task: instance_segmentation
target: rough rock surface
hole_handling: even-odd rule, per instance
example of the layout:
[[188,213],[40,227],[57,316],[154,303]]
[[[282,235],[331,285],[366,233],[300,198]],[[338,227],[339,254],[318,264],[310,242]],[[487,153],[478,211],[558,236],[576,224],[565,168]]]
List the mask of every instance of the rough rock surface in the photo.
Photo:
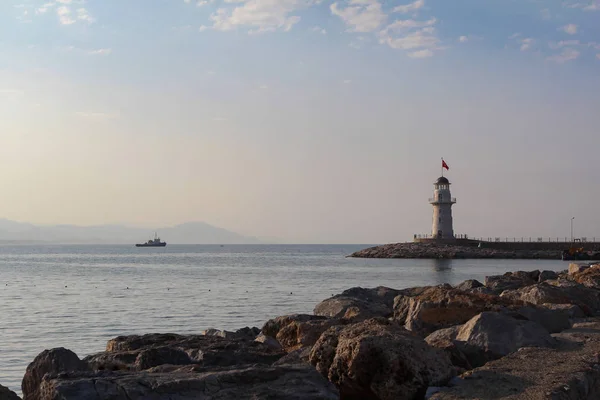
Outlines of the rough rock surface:
[[513,290],[535,284],[539,278],[540,273],[538,270],[530,272],[519,271],[515,272],[508,272],[502,275],[492,276],[485,277],[485,286],[492,290],[496,293],[499,294],[506,290]]
[[190,400],[194,399],[221,400],[239,399],[244,400],[336,400],[340,398],[336,388],[309,365],[284,365],[280,366],[255,366],[244,368],[236,368],[232,367],[215,371],[194,371],[190,366],[169,372],[143,373],[119,372],[73,373],[46,377],[41,386],[41,400],[82,400]]
[[482,283],[477,280],[473,279],[469,279],[455,286],[456,289],[462,290],[464,291],[477,288],[485,286]]
[[597,357],[600,353],[600,320],[596,319],[591,321],[576,323],[571,329],[555,335],[559,344],[556,349],[542,348],[524,348],[501,359],[490,362],[484,366],[465,373],[461,377],[453,380],[453,387],[441,388],[430,398],[437,400],[477,399],[486,400],[498,399],[523,400],[568,400],[590,400],[600,398],[600,361]]
[[163,334],[150,334],[141,336],[121,336],[109,341],[107,345],[107,351],[89,356],[84,359],[94,370],[127,370],[138,371],[166,364],[175,365],[198,364],[206,367],[210,366],[219,367],[249,364],[271,364],[283,356],[286,352],[268,344],[259,342],[248,338],[227,339],[220,336]]
[[529,286],[514,290],[509,290],[502,293],[501,297],[514,300],[520,300],[534,304],[542,304],[546,303],[557,304],[573,304],[579,306],[587,316],[591,316],[600,311],[600,291],[595,289],[584,286],[575,282],[560,280],[548,281]]
[[341,398],[347,400],[399,400],[423,397],[428,385],[440,385],[449,380],[455,371],[446,353],[428,346],[423,340],[413,335],[397,324],[380,317],[347,326],[335,326],[326,331],[312,349],[309,362],[340,389]]
[[290,352],[304,347],[311,346],[317,341],[321,334],[331,326],[342,323],[340,321],[321,316],[301,314],[295,314],[293,315],[283,316],[267,321],[262,329],[263,334],[275,338],[285,351]]
[[477,366],[483,365],[488,361],[503,357],[523,347],[551,347],[557,343],[542,326],[534,322],[526,320],[519,320],[500,313],[484,312],[471,319],[458,330],[455,341],[461,343],[459,347],[467,357],[472,365]]
[[1,385],[0,386],[0,400],[21,400],[21,399],[16,393],[5,387]]
[[527,320],[535,322],[539,324],[543,327],[550,333],[557,333],[565,330],[571,328],[571,318],[569,309],[552,308],[528,306],[519,308],[515,312],[515,314],[525,317]]
[[406,329],[425,336],[437,330],[466,322],[479,313],[486,311],[498,311],[509,308],[513,308],[523,305],[523,302],[505,299],[498,296],[466,292],[447,285],[441,285],[428,288],[416,296],[399,296],[395,299],[393,318],[404,325]]
[[36,357],[27,367],[22,383],[23,400],[36,400],[40,398],[39,387],[45,374],[49,374],[66,372],[87,371],[89,370],[87,363],[83,362],[75,353],[62,347],[49,350],[45,350]]
[[318,316],[322,316],[339,319],[343,319],[354,322],[366,319],[380,316],[387,317],[391,316],[395,297],[405,292],[400,290],[396,290],[385,287],[379,287],[371,289],[357,287],[352,288],[319,303],[314,309],[314,314]]
[[353,253],[350,257],[365,258],[416,258],[439,259],[547,259],[560,260],[562,256],[562,251],[558,250],[499,250],[487,248],[482,248],[430,243],[418,243],[411,242],[405,243],[388,244],[369,248]]
[[569,279],[574,281],[587,287],[600,289],[600,264],[599,264],[588,267],[582,269],[582,270],[571,273],[571,267],[569,273]]

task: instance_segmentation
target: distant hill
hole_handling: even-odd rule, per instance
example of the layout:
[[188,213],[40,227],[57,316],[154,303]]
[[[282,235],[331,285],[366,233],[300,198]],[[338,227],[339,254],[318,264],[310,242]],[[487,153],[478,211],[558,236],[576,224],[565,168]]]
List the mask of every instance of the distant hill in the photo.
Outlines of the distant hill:
[[[116,225],[85,226],[65,225],[37,225],[12,221],[5,219],[0,219],[0,242],[9,243],[51,243],[74,244],[131,244],[143,242],[153,237],[154,232],[148,229]],[[169,227],[157,228],[157,232],[161,239],[171,244],[258,244],[263,243],[255,237],[249,237],[201,222],[191,222]]]

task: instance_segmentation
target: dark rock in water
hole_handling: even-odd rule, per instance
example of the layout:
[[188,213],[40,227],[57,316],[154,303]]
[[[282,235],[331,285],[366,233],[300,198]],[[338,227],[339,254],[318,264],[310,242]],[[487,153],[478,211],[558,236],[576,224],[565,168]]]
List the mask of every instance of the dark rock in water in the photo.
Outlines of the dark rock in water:
[[523,302],[504,299],[498,296],[467,292],[453,288],[449,286],[430,287],[416,296],[399,296],[395,299],[393,319],[404,325],[406,329],[425,336],[436,330],[464,323],[479,313],[486,311],[499,311],[508,308],[512,309],[523,305]]
[[378,316],[386,317],[391,316],[394,299],[396,296],[402,293],[402,291],[383,287],[378,287],[373,289],[357,288],[349,289],[337,295],[323,301],[316,306],[314,310],[315,315],[341,319],[343,318],[354,322]]
[[16,393],[5,387],[1,385],[0,386],[0,400],[21,400],[21,399]]
[[334,326],[324,333],[312,349],[309,360],[323,375],[328,377],[340,390],[341,399],[386,400],[396,400],[422,398],[425,394],[428,386],[445,384],[456,372],[445,352],[429,347],[423,340],[413,335],[397,324],[381,317],[345,326]]
[[286,354],[283,350],[271,346],[248,338],[227,339],[219,336],[158,334],[150,334],[142,336],[122,336],[109,341],[107,347],[108,351],[89,356],[84,359],[94,370],[126,370],[137,371],[165,364],[174,365],[196,364],[206,367],[219,367],[249,364],[271,364]]
[[42,383],[40,400],[89,400],[140,400],[144,399],[163,400],[221,399],[260,400],[338,400],[339,396],[337,389],[309,365],[283,365],[279,366],[253,366],[245,368],[227,368],[209,372],[194,372],[184,368],[166,373],[157,372],[152,374],[103,372],[104,373],[75,373],[47,376]]
[[485,278],[485,286],[492,290],[496,293],[499,294],[506,290],[512,290],[536,284],[539,277],[540,272],[536,271],[530,272],[518,271],[516,272],[508,272],[503,275],[491,276]]
[[49,350],[45,350],[36,357],[27,367],[22,383],[23,400],[38,400],[40,397],[40,385],[45,374],[54,374],[66,372],[89,371],[88,365],[83,361],[73,352],[62,347]]
[[484,286],[482,283],[476,280],[472,279],[463,282],[455,286],[455,288],[461,290],[465,291],[471,289],[479,288]]

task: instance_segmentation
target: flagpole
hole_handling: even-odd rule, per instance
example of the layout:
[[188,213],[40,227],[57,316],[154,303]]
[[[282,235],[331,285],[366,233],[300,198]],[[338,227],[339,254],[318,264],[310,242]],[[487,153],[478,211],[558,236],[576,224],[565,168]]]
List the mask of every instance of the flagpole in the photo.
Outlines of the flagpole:
[[444,170],[443,165],[443,158],[442,156],[442,162],[441,173],[442,177],[444,176],[443,173],[444,175],[443,170]]

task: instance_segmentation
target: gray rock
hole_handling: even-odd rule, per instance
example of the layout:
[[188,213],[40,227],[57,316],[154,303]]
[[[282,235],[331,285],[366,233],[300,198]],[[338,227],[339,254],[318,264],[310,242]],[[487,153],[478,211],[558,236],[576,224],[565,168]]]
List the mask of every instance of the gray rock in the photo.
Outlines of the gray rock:
[[309,365],[282,365],[280,366],[254,366],[242,369],[228,368],[212,372],[195,372],[185,368],[166,373],[117,373],[113,372],[95,373],[77,373],[47,376],[42,383],[40,400],[77,400],[81,399],[92,400],[182,400],[203,399],[222,400],[230,399],[251,400],[338,400],[339,395],[335,387]]
[[40,385],[45,374],[53,374],[66,372],[89,371],[88,365],[84,362],[72,351],[61,347],[49,350],[45,350],[36,357],[27,367],[22,383],[23,400],[38,400],[40,397]]
[[538,305],[546,303],[559,304],[572,304],[577,305],[583,310],[586,315],[591,316],[600,311],[600,291],[574,282],[559,280],[547,281],[515,290],[507,291],[502,293],[501,297],[514,300],[520,300]]
[[338,320],[320,316],[301,314],[295,314],[293,315],[283,316],[267,321],[262,329],[263,334],[274,337],[281,346],[287,353],[304,347],[311,346],[315,343],[323,332],[331,326],[342,323]]
[[393,319],[404,324],[405,328],[418,334],[425,336],[432,332],[444,328],[464,323],[479,313],[486,311],[498,311],[522,306],[523,302],[508,300],[497,296],[467,292],[450,287],[439,286],[428,288],[416,296],[399,296],[395,299]]
[[383,318],[376,318],[343,327],[339,326],[332,327],[322,335],[313,348],[310,355],[310,361],[323,375],[328,377],[340,390],[341,399],[361,399],[398,400],[424,397],[428,386],[444,385],[456,372],[447,355],[443,352],[429,346],[421,339],[411,334],[399,325]]
[[[372,289],[368,289],[358,287],[347,290],[341,293],[323,301],[314,308],[314,315],[340,319],[345,318],[353,321],[357,321],[379,316],[386,317],[391,316],[394,299],[397,295],[402,294],[402,291],[392,289],[384,287],[379,287]],[[349,311],[349,315],[345,314]]]
[[571,323],[569,314],[569,310],[545,308],[544,306],[538,307],[527,306],[516,310],[516,313],[523,316],[529,320],[537,323],[544,327],[549,333],[557,333],[565,330],[571,328]]
[[542,282],[548,280],[553,280],[558,278],[558,274],[556,272],[547,270],[543,270],[545,271],[540,272],[539,279],[538,277],[538,282]]
[[473,318],[462,326],[456,337],[456,341],[462,342],[461,348],[473,366],[480,366],[491,360],[503,357],[523,347],[550,347],[555,345],[556,341],[542,326],[535,322],[526,320],[518,320],[502,313],[484,312]]
[[282,348],[281,344],[274,338],[266,335],[262,333],[261,334],[257,336],[254,340],[257,342],[262,343],[272,348],[277,350],[281,350]]
[[570,319],[583,318],[585,317],[585,313],[583,311],[579,306],[571,304],[555,304],[545,303],[541,305],[545,308],[552,310],[560,310],[566,312]]
[[477,288],[485,286],[480,282],[476,280],[472,279],[463,282],[455,286],[456,289],[463,290],[464,290],[474,289]]
[[174,365],[197,364],[206,367],[220,367],[250,364],[271,364],[286,354],[284,351],[267,344],[256,341],[249,336],[227,339],[220,336],[159,334],[149,334],[142,336],[122,336],[109,341],[107,347],[108,351],[88,356],[83,360],[95,370],[126,370],[137,371],[162,365]]
[[539,271],[528,272],[520,271],[515,272],[508,272],[503,275],[489,276],[485,278],[485,286],[492,290],[496,293],[499,294],[506,290],[512,290],[536,284],[539,277]]

